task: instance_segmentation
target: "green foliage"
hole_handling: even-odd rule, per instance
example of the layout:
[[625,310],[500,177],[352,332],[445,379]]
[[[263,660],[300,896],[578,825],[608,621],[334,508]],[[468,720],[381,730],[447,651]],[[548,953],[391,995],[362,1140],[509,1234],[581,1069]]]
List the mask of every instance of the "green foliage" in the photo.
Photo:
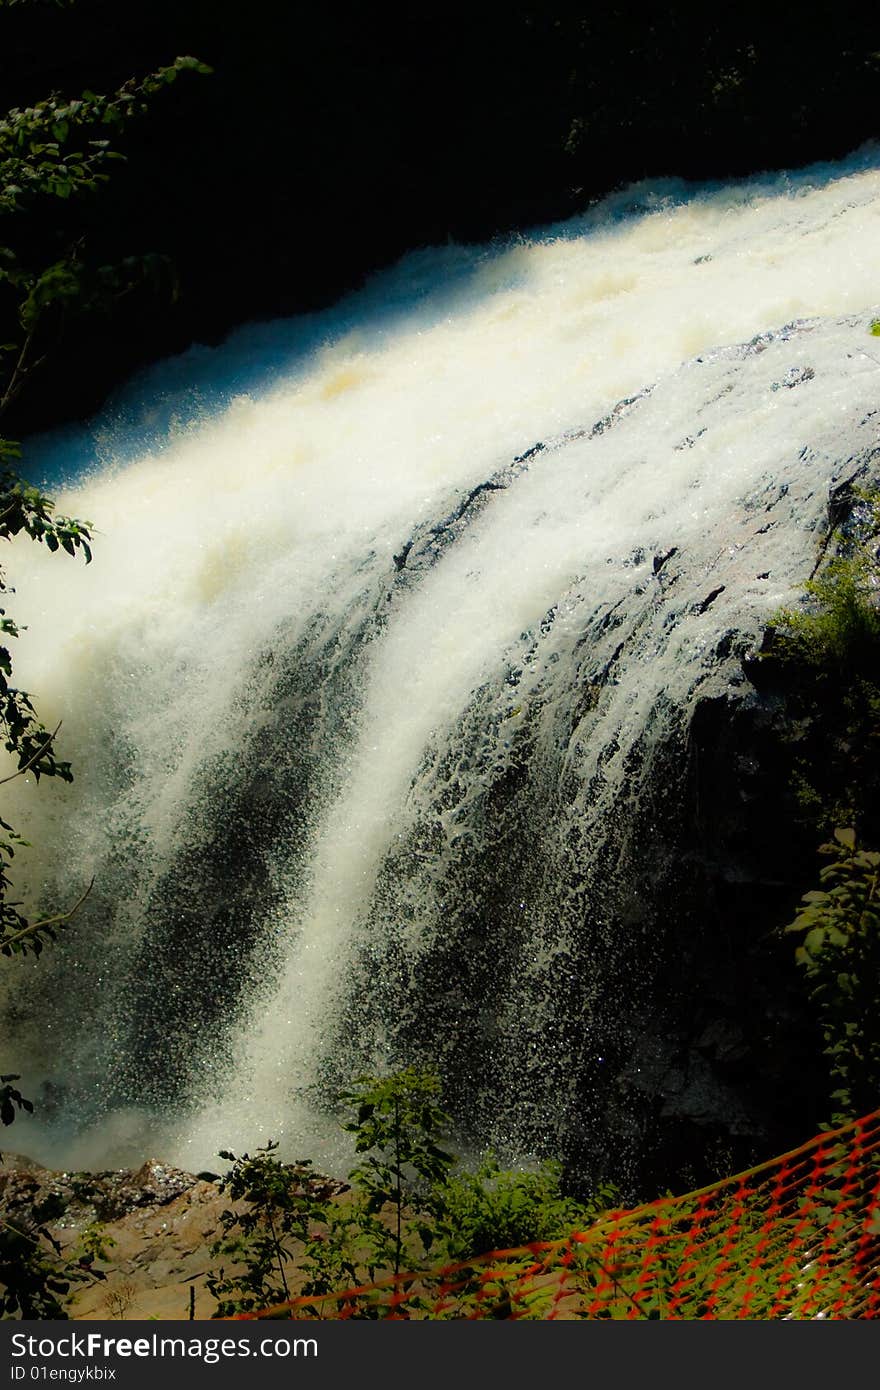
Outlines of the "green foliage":
[[880,501],[880,490],[850,487],[835,502],[847,514],[824,544],[832,557],[806,585],[803,604],[777,614],[766,654],[777,662],[786,698],[786,720],[793,757],[792,784],[801,817],[809,831],[833,837],[819,849],[828,861],[820,874],[820,887],[805,894],[797,917],[785,930],[802,938],[796,953],[821,1030],[832,1081],[835,1121],[873,1110],[880,1098],[880,915],[877,904],[877,877],[880,855],[860,845],[880,843]]
[[[402,1268],[406,1239],[404,1212],[406,1205],[417,1214],[415,1223],[424,1244],[429,1245],[433,1234],[427,1222],[417,1218],[425,1212],[425,1199],[432,1186],[442,1182],[453,1158],[439,1143],[450,1121],[439,1102],[440,1082],[434,1073],[408,1068],[386,1077],[362,1076],[339,1098],[356,1110],[355,1118],[342,1127],[356,1136],[355,1151],[365,1156],[349,1177],[360,1199],[361,1226],[372,1247],[368,1262],[371,1275],[382,1266],[397,1275]],[[380,1218],[386,1206],[391,1208],[392,1226],[390,1230]]]
[[[56,757],[54,744],[60,725],[50,733],[37,716],[31,697],[13,684],[12,654],[6,642],[18,636],[21,627],[0,607],[0,638],[6,639],[0,647],[0,741],[17,762],[17,770],[0,780],[0,784],[29,773],[39,782],[40,776],[72,781],[70,763]],[[62,550],[73,557],[80,550],[88,563],[91,559],[89,525],[66,517],[53,517],[54,505],[51,499],[21,480],[8,465],[7,460],[17,456],[17,446],[0,439],[0,539],[11,540],[22,533],[53,551]],[[82,899],[71,909],[44,920],[31,921],[20,911],[22,904],[11,897],[10,867],[18,849],[28,844],[9,822],[0,817],[0,955],[40,955],[47,940],[54,940],[58,928],[72,916]],[[32,1111],[33,1106],[11,1083],[20,1078],[10,1073],[0,1079],[0,1118],[5,1127],[12,1123],[17,1110]],[[11,592],[4,568],[0,565],[0,596]]]
[[[133,79],[108,96],[87,92],[70,101],[55,94],[33,106],[12,109],[0,118],[0,297],[5,319],[18,325],[0,345],[0,420],[53,347],[70,315],[107,307],[144,278],[155,283],[164,272],[164,259],[153,255],[126,258],[112,266],[89,264],[81,234],[70,237],[60,253],[47,258],[41,247],[60,235],[59,210],[105,183],[112,161],[121,158],[106,137],[146,111],[152,96],[186,70],[207,71],[195,58],[182,58],[139,81]],[[0,1308],[4,1317],[66,1318],[63,1300],[75,1283],[98,1276],[95,1262],[105,1251],[100,1235],[88,1231],[73,1258],[65,1257],[47,1225],[58,1213],[51,1198],[35,1204],[26,1191],[19,1201],[6,1204],[6,1215],[0,1222]],[[72,781],[70,763],[55,756],[58,727],[50,733],[38,718],[30,695],[15,686],[9,644],[22,630],[4,608],[0,608],[0,738],[18,766],[0,785],[24,774]],[[52,500],[19,477],[13,466],[21,455],[16,442],[0,437],[0,541],[24,535],[51,551],[91,559],[91,523],[55,516]],[[11,895],[10,867],[16,851],[26,843],[6,820],[0,820],[0,951],[4,956],[38,954],[83,901],[84,893],[72,908],[42,921],[29,921]],[[16,1087],[17,1073],[0,1076],[0,1121],[7,1127],[20,1111],[34,1108]],[[0,567],[0,597],[12,592],[4,568]]]
[[858,492],[849,536],[839,531],[831,538],[840,549],[823,570],[805,585],[806,605],[798,609],[784,609],[773,619],[784,640],[783,653],[790,659],[820,668],[830,665],[851,669],[863,666],[867,657],[875,656],[880,640],[880,609],[878,605],[878,576],[877,542],[880,537],[880,493]]
[[875,319],[871,321],[870,332],[872,336],[880,336],[880,319]]
[[[41,776],[73,780],[69,762],[56,758],[54,744],[58,729],[50,733],[38,719],[30,696],[13,684],[12,654],[8,645],[0,645],[0,737],[6,750],[18,761],[13,777],[31,773],[37,782]],[[20,479],[7,465],[0,465],[0,540],[10,540],[22,533],[53,551],[62,550],[73,557],[80,551],[88,563],[91,559],[91,525],[66,517],[53,517],[54,504],[51,499]],[[52,939],[60,918],[31,924],[19,909],[21,905],[9,898],[9,869],[16,852],[25,842],[5,820],[0,819],[0,953],[6,955],[30,953],[39,954],[46,939]],[[20,627],[0,607],[0,637],[13,640],[19,633]],[[0,596],[11,592],[4,569],[0,567]],[[8,458],[14,447],[0,441],[0,446]]]
[[[354,1109],[354,1116],[341,1127],[355,1136],[355,1149],[363,1157],[350,1175],[352,1191],[342,1204],[332,1201],[333,1186],[313,1176],[308,1163],[282,1164],[276,1157],[277,1144],[271,1143],[251,1157],[220,1154],[234,1165],[223,1180],[223,1188],[238,1205],[221,1214],[222,1236],[211,1246],[211,1256],[225,1262],[208,1276],[207,1286],[217,1301],[217,1317],[289,1302],[294,1293],[314,1296],[340,1287],[418,1264],[434,1233],[429,1220],[431,1186],[444,1180],[451,1158],[437,1143],[448,1119],[438,1104],[439,1083],[434,1074],[408,1069],[387,1077],[360,1076],[339,1099]],[[360,1316],[376,1316],[376,1309],[363,1308]]]
[[806,893],[796,918],[785,930],[802,938],[795,955],[805,972],[812,1001],[816,1007],[834,1084],[835,1122],[874,1110],[880,1099],[880,875],[880,853],[859,848],[854,829],[836,829],[834,839],[820,848],[829,861],[820,873],[821,888]]
[[763,655],[769,669],[775,665],[777,684],[785,698],[792,785],[801,819],[811,836],[829,836],[837,825],[852,824],[873,843],[880,837],[880,559],[880,494],[876,489],[851,489],[845,501],[848,514],[827,540],[823,550],[832,552],[829,562],[806,584],[802,604],[782,610],[773,618]]
[[220,1156],[233,1163],[220,1186],[238,1206],[226,1209],[219,1218],[223,1234],[210,1247],[211,1256],[224,1262],[207,1276],[207,1287],[217,1301],[217,1318],[263,1309],[289,1301],[292,1295],[287,1266],[295,1259],[307,1277],[301,1291],[307,1294],[324,1292],[334,1287],[341,1278],[355,1279],[355,1268],[346,1255],[345,1227],[330,1206],[331,1187],[310,1172],[310,1163],[285,1164],[276,1159],[277,1143],[271,1141],[252,1156],[222,1151]]
[[460,1261],[485,1252],[508,1249],[539,1241],[550,1241],[592,1224],[600,1211],[614,1204],[617,1194],[611,1186],[604,1186],[590,1203],[579,1203],[564,1195],[561,1188],[562,1166],[547,1160],[533,1170],[505,1170],[490,1156],[475,1171],[452,1174],[433,1192],[431,1203],[438,1237],[450,1260]]
[[33,1113],[33,1104],[12,1084],[20,1079],[19,1074],[0,1075],[0,1121],[5,1127],[12,1124],[16,1115],[16,1110]]
[[[10,109],[0,120],[0,291],[14,300],[19,331],[15,340],[0,344],[0,418],[7,412],[32,372],[40,366],[57,331],[69,315],[108,306],[144,278],[156,284],[164,273],[164,259],[154,255],[129,257],[112,266],[90,266],[81,236],[47,264],[34,261],[29,238],[16,245],[16,214],[43,205],[50,226],[57,215],[52,204],[94,191],[107,177],[111,162],[122,157],[103,136],[110,131],[118,133],[134,118],[144,113],[153,95],[186,70],[208,71],[198,60],[184,56],[139,81],[132,79],[108,96],[86,91],[78,98],[66,101],[56,94],[32,106]],[[22,534],[54,551],[91,558],[91,523],[53,516],[54,502],[19,477],[13,466],[21,454],[16,442],[0,438],[0,540],[10,540]],[[56,730],[50,733],[38,719],[30,695],[13,685],[11,652],[6,642],[0,647],[0,739],[18,763],[14,777],[23,774],[72,780],[70,763],[55,756]],[[9,896],[11,860],[24,841],[7,821],[0,819],[0,952],[7,954],[39,953],[67,913],[40,923],[30,923]],[[21,628],[0,607],[0,639],[15,639]],[[11,592],[5,573],[0,567],[0,596]]]
[[65,99],[56,93],[32,106],[11,108],[0,121],[0,214],[22,210],[30,200],[39,197],[69,198],[83,192],[91,192],[108,179],[107,164],[121,157],[98,132],[110,130],[119,134],[131,120],[147,112],[150,98],[185,71],[210,72],[208,67],[191,56],[182,56],[140,80],[130,79],[111,94],[100,95],[86,89],[78,98]]
[[[87,90],[72,100],[56,94],[31,106],[11,109],[0,120],[0,295],[6,302],[5,313],[19,324],[17,336],[0,347],[0,413],[9,407],[62,334],[71,316],[110,310],[118,299],[144,282],[155,288],[167,282],[175,288],[169,261],[156,253],[125,257],[114,264],[93,264],[80,229],[59,208],[95,191],[108,181],[113,162],[124,158],[107,137],[122,134],[130,122],[145,113],[156,94],[186,72],[208,73],[210,68],[187,55],[139,80],[131,79],[107,96]],[[58,253],[46,259],[44,250],[33,251],[33,217],[53,231]]]
[[876,568],[862,553],[854,557],[837,556],[818,577],[806,583],[805,592],[812,601],[811,607],[803,610],[784,609],[775,620],[788,639],[793,656],[813,666],[822,666],[833,660],[852,665],[858,662],[865,649],[876,644],[880,635],[880,613],[874,603],[875,592],[872,583]]
[[[208,1276],[207,1286],[217,1301],[216,1317],[264,1309],[389,1276],[413,1274],[430,1282],[430,1268],[444,1259],[461,1263],[491,1250],[555,1239],[590,1224],[617,1197],[612,1187],[603,1188],[590,1203],[578,1203],[562,1194],[562,1166],[548,1161],[533,1171],[503,1170],[494,1159],[486,1159],[474,1173],[451,1173],[452,1157],[440,1143],[450,1121],[441,1106],[439,1079],[431,1072],[409,1068],[385,1077],[360,1076],[340,1098],[354,1111],[342,1128],[355,1136],[355,1148],[361,1159],[349,1176],[351,1190],[334,1197],[334,1186],[312,1175],[309,1163],[281,1164],[272,1145],[239,1159],[227,1152],[221,1155],[234,1163],[222,1184],[236,1204],[221,1215],[222,1236],[211,1247],[212,1256],[225,1262]],[[388,1306],[366,1295],[353,1299],[346,1315],[372,1319],[387,1315]],[[423,1294],[404,1281],[409,1312],[427,1310]],[[306,1315],[321,1315],[321,1303],[303,1305]],[[495,1300],[500,1310],[505,1306],[505,1291],[500,1287]]]
[[17,1318],[66,1320],[69,1315],[66,1309],[67,1298],[77,1286],[107,1278],[100,1265],[108,1259],[109,1247],[114,1243],[97,1223],[86,1227],[72,1248],[66,1252],[48,1227],[64,1212],[64,1200],[52,1193],[36,1202],[26,1186],[20,1194],[6,1200],[0,1224],[0,1319]]

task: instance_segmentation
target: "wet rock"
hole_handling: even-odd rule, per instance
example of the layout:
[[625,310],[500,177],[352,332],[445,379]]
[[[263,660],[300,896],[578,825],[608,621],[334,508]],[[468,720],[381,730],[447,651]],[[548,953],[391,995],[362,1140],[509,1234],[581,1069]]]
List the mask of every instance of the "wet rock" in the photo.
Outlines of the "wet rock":
[[811,367],[807,366],[802,368],[791,367],[781,381],[772,384],[771,390],[792,389],[809,381],[815,377],[815,370]]
[[137,1208],[167,1205],[192,1188],[198,1180],[194,1176],[164,1164],[155,1159],[149,1159],[136,1171],[125,1170],[96,1174],[93,1200],[98,1218],[102,1220],[114,1220]]

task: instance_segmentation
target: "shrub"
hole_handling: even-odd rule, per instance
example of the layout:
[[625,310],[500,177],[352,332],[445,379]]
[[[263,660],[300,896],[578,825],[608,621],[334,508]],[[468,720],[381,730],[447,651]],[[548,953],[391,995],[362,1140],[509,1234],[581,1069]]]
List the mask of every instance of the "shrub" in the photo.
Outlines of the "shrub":
[[[217,1302],[216,1317],[228,1317],[288,1302],[295,1293],[319,1293],[334,1288],[340,1279],[354,1282],[356,1270],[346,1255],[346,1245],[331,1205],[333,1185],[311,1174],[309,1163],[284,1164],[276,1158],[277,1142],[271,1141],[252,1156],[224,1151],[219,1155],[233,1164],[221,1182],[221,1188],[236,1205],[220,1213],[221,1235],[211,1244],[210,1255],[223,1262],[207,1274],[206,1285]],[[293,1261],[306,1276],[304,1287],[293,1289],[287,1272]]]
[[880,562],[878,558],[878,538],[880,534],[880,491],[855,491],[855,503],[846,532],[838,530],[832,538],[840,549],[823,570],[805,584],[806,606],[797,609],[785,608],[774,617],[774,625],[783,640],[774,647],[774,654],[817,668],[834,667],[849,670],[875,667],[880,639]]
[[571,1231],[591,1224],[601,1210],[614,1202],[613,1188],[603,1188],[591,1204],[579,1204],[564,1195],[561,1188],[562,1168],[558,1162],[546,1161],[533,1170],[505,1170],[490,1156],[473,1173],[455,1173],[432,1193],[432,1208],[438,1236],[449,1259],[462,1260],[484,1253],[562,1237]]
[[[559,1238],[588,1225],[617,1197],[612,1188],[602,1188],[591,1204],[578,1203],[562,1193],[562,1165],[547,1161],[530,1171],[502,1169],[493,1157],[486,1158],[474,1172],[450,1173],[453,1157],[440,1145],[449,1120],[440,1103],[440,1081],[433,1073],[409,1068],[385,1077],[360,1076],[341,1097],[355,1112],[342,1128],[354,1134],[359,1161],[349,1176],[352,1190],[336,1203],[337,1184],[317,1178],[307,1163],[285,1164],[278,1160],[274,1142],[250,1155],[220,1154],[233,1163],[221,1185],[235,1204],[220,1215],[221,1232],[210,1253],[224,1262],[207,1276],[207,1286],[217,1301],[216,1317],[261,1310],[314,1294],[316,1303],[299,1305],[307,1315],[321,1315],[320,1295],[391,1275],[404,1275],[400,1288],[409,1291],[407,1309],[428,1311],[423,1291],[410,1290],[409,1272],[424,1276],[442,1260],[463,1261],[490,1251]],[[351,1299],[345,1315],[361,1318],[388,1316],[388,1307],[366,1295]]]
[[[427,1250],[433,1242],[433,1230],[427,1216],[431,1212],[430,1192],[443,1181],[454,1158],[439,1144],[450,1119],[439,1103],[440,1080],[433,1072],[407,1068],[386,1077],[362,1076],[340,1098],[356,1109],[355,1118],[342,1127],[356,1136],[356,1152],[365,1156],[349,1176],[358,1200],[358,1223],[371,1248],[366,1260],[371,1278],[382,1268],[398,1274],[405,1263],[413,1264],[418,1256],[409,1237],[416,1233]],[[386,1208],[390,1208],[391,1228],[381,1219]]]

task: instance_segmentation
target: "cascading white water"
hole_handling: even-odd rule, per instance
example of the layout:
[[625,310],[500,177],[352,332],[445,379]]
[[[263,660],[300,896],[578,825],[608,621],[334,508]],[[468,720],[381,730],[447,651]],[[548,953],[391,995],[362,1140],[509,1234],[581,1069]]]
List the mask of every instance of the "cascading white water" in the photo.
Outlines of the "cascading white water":
[[[652,983],[653,948],[641,941],[651,891],[648,840],[675,841],[649,788],[660,759],[682,744],[695,702],[738,685],[742,652],[810,570],[830,488],[856,472],[877,434],[867,416],[880,382],[867,328],[880,288],[880,161],[871,149],[844,164],[722,188],[636,187],[572,222],[499,247],[419,253],[337,310],[301,323],[246,330],[221,350],[191,354],[150,378],[121,428],[108,416],[96,430],[90,469],[58,498],[59,510],[95,521],[95,562],[89,569],[17,542],[10,559],[23,635],[15,672],[49,725],[64,717],[62,753],[75,763],[73,787],[10,783],[7,814],[34,842],[18,872],[29,903],[64,904],[95,874],[96,886],[75,925],[50,956],[6,968],[8,1049],[17,1070],[50,1083],[42,1114],[17,1141],[38,1156],[95,1165],[154,1150],[191,1168],[210,1165],[217,1148],[274,1138],[331,1166],[343,1161],[318,1097],[335,1080],[411,1056],[438,1061],[471,1117],[473,1141],[552,1148],[578,1123],[614,1027],[631,1038]],[[212,386],[213,413],[200,412],[190,382]],[[154,431],[152,450],[132,458],[132,438]]]

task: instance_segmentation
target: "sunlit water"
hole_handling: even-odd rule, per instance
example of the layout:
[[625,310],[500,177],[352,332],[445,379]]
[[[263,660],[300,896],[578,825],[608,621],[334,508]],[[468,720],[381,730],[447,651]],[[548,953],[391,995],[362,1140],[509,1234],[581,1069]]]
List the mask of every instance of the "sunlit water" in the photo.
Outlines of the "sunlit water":
[[33,842],[16,872],[33,910],[59,909],[96,883],[74,926],[43,960],[6,966],[8,1067],[24,1073],[31,1094],[46,1080],[41,1118],[22,1128],[16,1145],[51,1161],[100,1165],[157,1152],[190,1168],[212,1166],[217,1149],[281,1138],[286,1151],[340,1167],[346,1160],[323,1098],[359,1069],[416,1060],[441,1067],[472,1144],[552,1151],[587,1118],[610,1038],[631,1036],[652,987],[653,947],[634,949],[626,934],[649,907],[652,762],[683,743],[695,701],[741,684],[740,655],[813,566],[830,486],[853,474],[872,450],[880,365],[867,330],[880,290],[880,163],[871,149],[844,164],[727,187],[637,186],[569,223],[501,245],[420,252],[326,315],[246,329],[217,351],[197,350],[150,373],[92,428],[40,446],[34,467],[82,478],[58,496],[59,510],[96,523],[92,566],[14,544],[16,673],[75,766],[74,787],[19,781],[5,787],[7,814]]

